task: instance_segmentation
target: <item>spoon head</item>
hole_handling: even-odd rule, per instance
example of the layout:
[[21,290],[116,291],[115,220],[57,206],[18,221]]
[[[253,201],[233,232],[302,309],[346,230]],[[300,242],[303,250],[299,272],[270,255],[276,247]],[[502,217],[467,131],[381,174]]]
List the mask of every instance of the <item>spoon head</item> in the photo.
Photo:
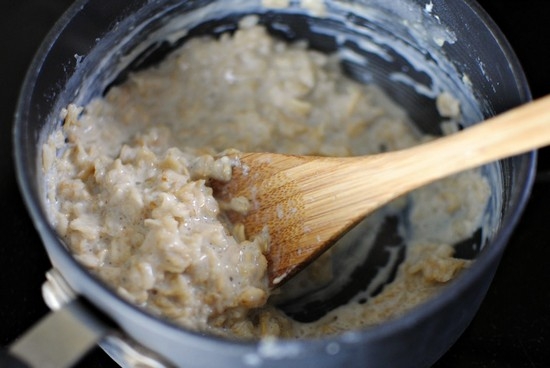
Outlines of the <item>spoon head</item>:
[[[317,228],[323,224],[313,225],[305,219],[309,216],[309,203],[303,183],[298,179],[302,177],[304,165],[308,167],[315,158],[311,157],[265,153],[245,153],[235,157],[236,164],[230,181],[225,183],[217,181],[211,183],[215,196],[221,204],[244,198],[250,203],[246,211],[235,211],[228,206],[227,216],[234,226],[244,226],[246,237],[267,236],[270,245],[266,255],[268,262],[268,277],[271,288],[278,287],[318,257],[339,238],[339,234],[326,236]],[[299,176],[295,174],[302,171]]]

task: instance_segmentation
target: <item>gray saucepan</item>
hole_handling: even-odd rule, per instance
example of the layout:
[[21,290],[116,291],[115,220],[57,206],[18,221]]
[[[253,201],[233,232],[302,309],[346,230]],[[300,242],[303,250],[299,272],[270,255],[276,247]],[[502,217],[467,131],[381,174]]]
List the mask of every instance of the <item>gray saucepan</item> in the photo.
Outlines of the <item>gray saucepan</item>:
[[[372,328],[319,339],[244,342],[229,340],[188,331],[156,317],[121,299],[75,260],[49,223],[45,212],[40,148],[47,134],[60,127],[59,111],[71,102],[84,104],[124,79],[129,71],[149,66],[190,37],[233,29],[242,14],[257,14],[274,34],[285,39],[307,39],[312,47],[325,52],[345,51],[344,68],[356,80],[377,84],[405,108],[421,130],[437,135],[439,118],[434,100],[438,92],[451,91],[461,101],[464,127],[531,100],[530,92],[521,68],[511,48],[497,27],[476,2],[469,0],[445,1],[425,0],[351,0],[325,1],[325,12],[300,7],[300,1],[291,1],[288,8],[264,8],[268,1],[242,0],[155,0],[115,1],[77,0],[56,24],[38,51],[23,85],[16,113],[14,131],[15,160],[18,179],[25,202],[50,258],[53,269],[44,288],[48,304],[56,310],[46,321],[62,320],[64,325],[44,334],[50,337],[38,343],[45,326],[40,325],[10,348],[11,353],[27,363],[71,364],[86,347],[97,341],[120,365],[171,366],[352,367],[425,367],[434,363],[457,339],[473,318],[490,284],[502,254],[528,198],[534,174],[536,152],[511,158],[491,166],[495,174],[490,214],[493,225],[490,234],[476,234],[464,248],[464,257],[475,258],[474,264],[436,297],[398,318]],[[55,356],[59,345],[75,352],[65,357]],[[298,302],[287,309],[316,313]],[[64,331],[78,331],[79,335],[69,335],[73,343],[63,340]]]

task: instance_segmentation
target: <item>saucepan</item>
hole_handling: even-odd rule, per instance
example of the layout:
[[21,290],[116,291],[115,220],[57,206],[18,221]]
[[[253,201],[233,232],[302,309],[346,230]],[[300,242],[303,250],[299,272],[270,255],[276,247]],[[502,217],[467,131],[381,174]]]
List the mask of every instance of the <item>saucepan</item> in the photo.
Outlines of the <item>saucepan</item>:
[[[465,127],[531,100],[530,92],[520,65],[504,36],[479,5],[471,0],[444,1],[430,0],[328,0],[324,1],[196,0],[146,0],[124,1],[77,0],[56,24],[38,51],[25,80],[17,108],[14,131],[15,160],[19,184],[27,207],[52,263],[52,270],[44,287],[46,302],[56,312],[10,348],[12,354],[29,363],[42,366],[72,363],[84,349],[97,341],[120,365],[165,366],[352,367],[424,367],[433,364],[457,339],[473,318],[490,284],[502,254],[528,198],[533,179],[536,156],[534,152],[504,160],[492,165],[493,193],[489,207],[490,231],[474,234],[463,248],[463,256],[475,259],[472,265],[438,295],[403,315],[374,327],[317,339],[243,341],[231,340],[190,331],[154,316],[121,298],[75,260],[49,222],[44,205],[44,179],[41,167],[41,147],[48,135],[62,124],[59,111],[70,103],[85,104],[126,78],[128,73],[154,64],[173,49],[193,36],[231,31],[243,15],[254,14],[278,37],[288,40],[308,39],[310,47],[325,52],[340,52],[343,56],[343,68],[353,79],[377,85],[408,111],[420,130],[432,134],[441,134],[435,99],[441,92],[450,91],[460,101],[462,112],[461,126]],[[63,327],[52,327],[43,324],[61,322]],[[70,344],[62,338],[68,333]]]

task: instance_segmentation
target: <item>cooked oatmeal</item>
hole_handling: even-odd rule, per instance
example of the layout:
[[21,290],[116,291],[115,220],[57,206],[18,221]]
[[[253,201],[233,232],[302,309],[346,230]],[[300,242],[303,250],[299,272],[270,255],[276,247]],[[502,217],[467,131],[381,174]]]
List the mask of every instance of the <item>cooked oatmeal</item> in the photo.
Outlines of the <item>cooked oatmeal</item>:
[[[342,75],[338,55],[327,55],[308,49],[305,42],[289,44],[271,37],[263,27],[247,19],[234,34],[224,34],[218,39],[203,37],[190,40],[155,67],[131,75],[126,82],[111,89],[104,98],[95,99],[83,108],[71,104],[63,111],[64,127],[50,136],[43,149],[43,164],[47,181],[47,204],[53,225],[79,261],[127,299],[157,315],[193,330],[238,338],[317,336],[375,324],[396,316],[429,298],[470,263],[453,257],[455,243],[470,236],[479,226],[490,194],[489,184],[478,171],[470,171],[441,181],[392,203],[388,208],[366,219],[362,226],[375,235],[381,223],[383,211],[400,212],[407,206],[410,226],[406,259],[393,282],[375,297],[364,300],[359,296],[313,323],[296,322],[275,307],[268,287],[265,255],[270,240],[263,236],[247,240],[243,229],[224,220],[224,210],[246,211],[247,202],[240,199],[222,205],[214,199],[208,179],[227,181],[236,162],[229,158],[234,149],[337,156],[369,154],[409,147],[429,138],[418,134],[404,112],[375,87],[354,82]],[[321,283],[331,281],[330,253],[278,292],[292,293],[313,279]],[[456,117],[460,109],[447,95],[438,102],[442,115]]]

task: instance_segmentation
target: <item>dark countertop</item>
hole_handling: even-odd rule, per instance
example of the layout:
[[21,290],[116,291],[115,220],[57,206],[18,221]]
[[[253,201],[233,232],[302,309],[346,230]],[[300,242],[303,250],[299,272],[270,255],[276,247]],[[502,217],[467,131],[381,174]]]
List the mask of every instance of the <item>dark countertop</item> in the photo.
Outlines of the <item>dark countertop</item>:
[[[540,152],[538,179],[525,213],[510,242],[493,283],[475,319],[460,339],[435,366],[439,368],[468,367],[493,368],[550,367],[550,270],[547,266],[550,259],[550,226],[547,222],[546,213],[550,207],[550,174],[550,152],[546,149]],[[3,238],[0,248],[0,293],[2,300],[0,304],[0,343],[5,347],[47,312],[40,291],[49,262],[23,205],[15,180],[11,154],[11,124],[19,87],[28,64],[43,37],[71,0],[4,0],[0,17],[0,102],[0,171],[3,175],[0,179],[0,232]],[[535,98],[550,93],[550,0],[479,0],[481,4],[501,28],[516,51],[528,77]],[[79,367],[112,367],[116,366],[101,350],[95,349],[79,363]]]

